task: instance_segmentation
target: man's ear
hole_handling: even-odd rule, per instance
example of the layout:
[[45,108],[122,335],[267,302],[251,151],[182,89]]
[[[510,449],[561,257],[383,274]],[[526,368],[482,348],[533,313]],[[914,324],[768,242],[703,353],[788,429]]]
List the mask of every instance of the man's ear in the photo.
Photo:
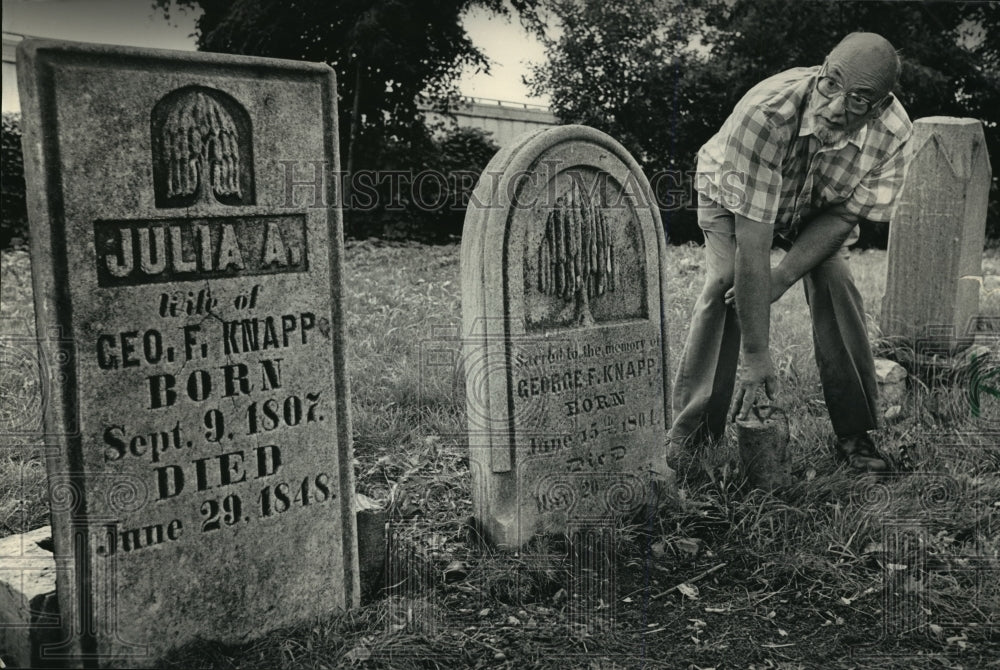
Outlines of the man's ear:
[[872,114],[872,118],[879,118],[885,110],[892,104],[894,97],[892,93],[889,93],[873,107]]

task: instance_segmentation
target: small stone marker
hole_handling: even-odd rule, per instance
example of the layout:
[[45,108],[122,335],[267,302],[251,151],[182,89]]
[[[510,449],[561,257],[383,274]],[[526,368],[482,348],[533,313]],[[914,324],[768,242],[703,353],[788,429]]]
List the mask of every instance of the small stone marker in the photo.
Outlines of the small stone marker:
[[908,374],[903,366],[894,361],[882,358],[875,358],[875,365],[876,381],[878,385],[879,400],[885,405],[889,406],[901,403],[905,397],[906,389],[906,380]]
[[42,645],[56,643],[60,640],[56,598],[56,571],[51,550],[51,530],[47,525],[27,533],[12,535],[0,539],[0,626],[0,655],[8,667],[28,668],[50,665],[42,662],[39,653]]
[[911,347],[921,338],[939,338],[943,332],[953,339],[966,333],[970,320],[978,314],[986,217],[991,170],[983,131],[979,120],[944,117],[929,117],[916,120],[908,149],[913,155],[902,189],[898,196],[890,227],[886,289],[882,304],[881,329],[884,337],[900,337]]
[[766,490],[774,490],[791,484],[791,456],[788,449],[789,427],[787,416],[780,408],[772,406],[764,413],[757,406],[749,419],[736,421],[738,447],[742,471],[750,487]]
[[566,126],[527,134],[498,153],[480,178],[466,217],[462,246],[463,351],[475,514],[489,537],[498,544],[518,548],[538,532],[561,532],[587,524],[600,525],[633,512],[651,500],[652,483],[671,477],[665,461],[665,429],[669,421],[665,294],[665,241],[657,207],[642,171],[622,146],[606,134],[584,126]]
[[206,54],[193,54],[26,40],[17,51],[30,212],[34,290],[39,334],[58,331],[67,374],[48,389],[45,422],[58,595],[64,634],[62,645],[42,649],[43,658],[110,668],[147,666],[195,638],[234,644],[356,604],[359,590],[341,294],[342,224],[339,207],[315,206],[316,195],[336,203],[337,140],[334,73],[324,65]]

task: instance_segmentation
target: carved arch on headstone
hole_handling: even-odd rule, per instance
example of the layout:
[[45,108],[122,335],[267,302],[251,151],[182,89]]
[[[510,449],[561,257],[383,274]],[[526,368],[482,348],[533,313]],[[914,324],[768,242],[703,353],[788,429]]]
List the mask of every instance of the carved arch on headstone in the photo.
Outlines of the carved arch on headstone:
[[194,85],[174,90],[160,99],[152,109],[150,121],[155,205],[160,208],[192,207],[196,204],[242,206],[255,204],[252,129],[248,112],[229,94],[213,88]]
[[627,187],[606,172],[582,165],[554,172],[538,207],[535,229],[526,230],[523,260],[525,277],[523,294],[526,328],[530,331],[592,325],[647,317],[645,241],[637,223],[633,204],[624,194]]

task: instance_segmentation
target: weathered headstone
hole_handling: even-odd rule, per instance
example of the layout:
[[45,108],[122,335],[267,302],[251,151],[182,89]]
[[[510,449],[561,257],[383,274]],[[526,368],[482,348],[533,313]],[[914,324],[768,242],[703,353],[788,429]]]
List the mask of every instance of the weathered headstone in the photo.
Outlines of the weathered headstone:
[[913,153],[903,187],[898,196],[890,227],[886,289],[882,304],[881,329],[884,337],[899,338],[915,347],[922,338],[951,339],[962,336],[978,312],[986,216],[991,170],[981,123],[977,120],[945,117],[929,117],[916,120],[908,149]]
[[199,638],[235,643],[354,604],[359,596],[352,465],[341,299],[342,223],[336,203],[337,142],[334,73],[324,65],[206,54],[190,54],[25,40],[17,51],[30,215],[34,291],[39,334],[59,331],[65,375],[48,390],[45,419],[58,597],[66,636],[61,646],[42,649],[47,660],[66,655],[103,668],[150,665],[174,648]]
[[649,501],[654,482],[669,480],[670,471],[665,462],[665,429],[669,420],[664,261],[665,241],[658,210],[645,177],[626,150],[608,135],[584,126],[566,126],[526,135],[497,154],[479,180],[466,217],[462,247],[463,352],[475,514],[489,537],[500,545],[519,547],[539,532],[565,532],[569,526],[600,525],[633,512]]

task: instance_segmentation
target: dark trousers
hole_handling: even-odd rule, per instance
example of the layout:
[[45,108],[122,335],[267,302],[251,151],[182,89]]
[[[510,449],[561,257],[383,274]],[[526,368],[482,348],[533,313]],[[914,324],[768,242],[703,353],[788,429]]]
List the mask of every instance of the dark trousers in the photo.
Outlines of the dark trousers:
[[[672,444],[701,443],[720,438],[723,433],[734,390],[740,350],[740,329],[735,309],[724,304],[724,294],[733,283],[736,246],[732,213],[717,206],[699,210],[699,224],[705,232],[706,281],[693,310],[690,327],[673,388],[673,424],[668,435]],[[812,319],[814,349],[825,400],[834,431],[840,438],[877,428],[877,390],[873,357],[867,335],[863,303],[848,266],[849,252],[845,246],[805,275],[803,281]]]

